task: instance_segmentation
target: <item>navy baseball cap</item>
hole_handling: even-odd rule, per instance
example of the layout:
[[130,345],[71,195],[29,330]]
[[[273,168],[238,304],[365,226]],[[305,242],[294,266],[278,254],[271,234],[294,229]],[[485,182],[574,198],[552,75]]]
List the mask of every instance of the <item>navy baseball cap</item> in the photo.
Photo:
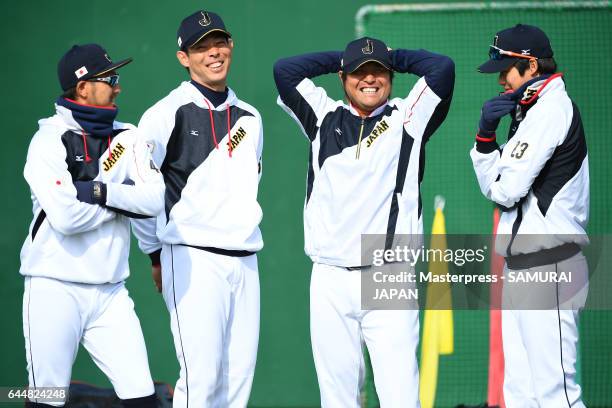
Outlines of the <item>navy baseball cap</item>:
[[392,67],[391,56],[385,43],[379,40],[368,37],[363,37],[348,43],[342,56],[341,67],[342,71],[350,74],[366,63],[371,62],[375,62],[381,65],[390,71],[392,71]]
[[65,91],[76,86],[79,81],[84,81],[94,77],[98,77],[132,62],[132,58],[128,58],[117,62],[113,62],[104,48],[97,44],[86,44],[84,45],[75,45],[63,55],[58,64],[58,76],[61,87]]
[[179,26],[177,33],[177,42],[180,49],[184,51],[195,44],[207,35],[213,32],[220,32],[231,38],[230,32],[226,30],[224,23],[220,16],[213,12],[200,10],[194,13],[184,19]]
[[478,67],[478,71],[482,73],[495,73],[504,71],[514,64],[520,57],[505,54],[505,52],[509,52],[522,55],[527,57],[542,58],[549,58],[553,57],[553,51],[551,47],[549,39],[543,31],[537,27],[528,25],[518,24],[515,26],[501,31],[496,34],[490,47],[489,54],[490,59]]

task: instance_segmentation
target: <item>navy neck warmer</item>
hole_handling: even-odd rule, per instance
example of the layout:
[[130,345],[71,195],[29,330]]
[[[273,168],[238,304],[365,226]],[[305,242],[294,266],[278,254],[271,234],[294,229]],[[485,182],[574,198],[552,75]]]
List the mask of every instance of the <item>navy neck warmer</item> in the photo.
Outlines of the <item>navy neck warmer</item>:
[[553,75],[551,74],[544,74],[533,78],[522,85],[516,92],[517,95],[519,95],[519,99],[522,98],[524,93],[528,87],[535,83],[540,81],[544,81]]
[[80,104],[60,96],[55,103],[70,110],[75,120],[83,129],[87,133],[95,137],[112,137],[113,131],[113,123],[118,113],[118,109],[116,106],[110,107],[99,107]]
[[193,80],[189,81],[212,103],[215,108],[221,104],[227,99],[228,95],[228,88],[226,87],[224,91],[221,92],[215,91],[201,84],[200,84]]

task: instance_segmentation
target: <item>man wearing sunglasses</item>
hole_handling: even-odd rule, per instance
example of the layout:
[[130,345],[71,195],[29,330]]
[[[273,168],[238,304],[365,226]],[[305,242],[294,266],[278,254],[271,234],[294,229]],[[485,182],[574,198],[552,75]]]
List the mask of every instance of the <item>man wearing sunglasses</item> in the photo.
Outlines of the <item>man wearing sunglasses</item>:
[[73,46],[59,61],[58,74],[63,93],[56,101],[56,115],[39,121],[39,129],[30,142],[24,176],[30,187],[33,204],[33,219],[21,252],[21,274],[25,276],[23,319],[29,386],[33,392],[29,406],[63,406],[67,394],[55,394],[45,399],[40,387],[69,387],[73,364],[80,342],[110,381],[125,407],[157,407],[141,327],[124,282],[129,274],[130,217],[154,216],[162,210],[164,186],[161,175],[153,163],[147,145],[140,142],[133,126],[115,121],[118,110],[114,102],[120,91],[116,70],[129,63],[131,58],[114,63],[99,44]]
[[159,166],[166,182],[165,209],[155,222],[148,220],[142,222],[138,232],[141,248],[152,256],[154,281],[162,293],[168,309],[180,372],[174,394],[174,407],[245,407],[248,401],[255,367],[259,333],[259,282],[256,252],[263,247],[259,224],[263,214],[257,200],[258,185],[261,174],[263,135],[261,117],[255,108],[239,99],[227,83],[234,43],[220,16],[210,11],[200,10],[183,19],[177,33],[177,60],[188,72],[190,78],[145,112],[138,126],[153,147],[153,158]]
[[[489,53],[490,59],[478,67],[481,73],[496,73],[505,93],[486,102],[483,106],[475,145],[470,154],[482,193],[498,205],[502,212],[497,231],[496,251],[505,258],[502,324],[505,363],[504,398],[507,407],[584,407],[581,397],[581,389],[576,380],[576,364],[579,310],[584,306],[588,289],[588,269],[581,248],[589,243],[586,234],[589,203],[589,181],[587,148],[580,113],[566,92],[562,74],[557,73],[551,45],[545,33],[536,26],[520,25],[497,32]],[[512,279],[527,272],[572,272],[570,281],[540,279],[536,282],[521,283]],[[501,118],[509,113],[512,119],[507,142],[501,146],[497,142],[495,132]]]

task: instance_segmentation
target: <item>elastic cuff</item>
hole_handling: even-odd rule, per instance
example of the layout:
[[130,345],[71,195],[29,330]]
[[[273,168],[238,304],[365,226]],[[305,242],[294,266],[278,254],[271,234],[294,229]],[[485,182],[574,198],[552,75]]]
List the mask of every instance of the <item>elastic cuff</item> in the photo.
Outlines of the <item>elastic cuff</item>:
[[160,266],[161,264],[160,257],[161,253],[161,249],[159,249],[147,255],[150,257],[152,266]]
[[491,142],[485,142],[477,141],[476,144],[476,150],[480,153],[484,154],[488,154],[499,150],[499,146],[495,141]]
[[480,127],[479,126],[478,131],[476,137],[477,141],[479,138],[490,139],[492,138],[494,140],[496,137],[496,131],[494,130],[486,130]]
[[476,141],[483,142],[495,142],[496,140],[496,136],[494,133],[492,137],[486,137],[480,134],[477,134],[476,137]]

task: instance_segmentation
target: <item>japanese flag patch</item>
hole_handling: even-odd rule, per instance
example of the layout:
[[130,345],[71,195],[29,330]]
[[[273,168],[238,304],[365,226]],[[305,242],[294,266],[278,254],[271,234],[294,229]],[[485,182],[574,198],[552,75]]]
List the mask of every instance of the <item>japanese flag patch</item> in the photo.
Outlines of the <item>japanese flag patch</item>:
[[77,78],[81,78],[82,77],[88,73],[88,71],[85,66],[83,66],[74,72]]

